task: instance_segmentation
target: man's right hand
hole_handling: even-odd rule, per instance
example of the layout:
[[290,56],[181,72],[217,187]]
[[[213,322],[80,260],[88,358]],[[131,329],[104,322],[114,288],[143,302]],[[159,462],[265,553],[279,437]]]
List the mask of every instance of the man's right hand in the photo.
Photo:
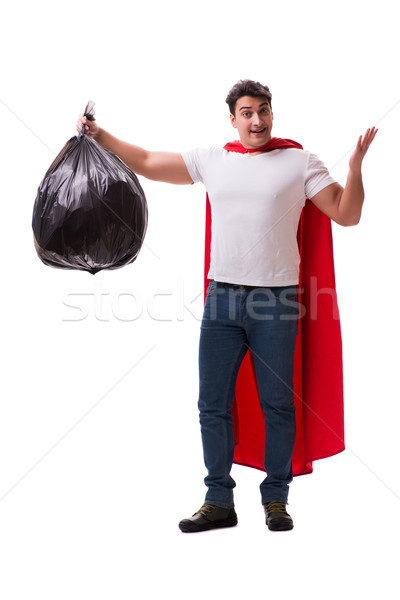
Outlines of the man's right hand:
[[83,114],[81,114],[78,119],[76,128],[79,134],[80,133],[82,132],[82,126],[85,125],[85,134],[92,138],[96,136],[96,135],[99,131],[100,128],[98,126],[95,121],[91,121],[86,118]]

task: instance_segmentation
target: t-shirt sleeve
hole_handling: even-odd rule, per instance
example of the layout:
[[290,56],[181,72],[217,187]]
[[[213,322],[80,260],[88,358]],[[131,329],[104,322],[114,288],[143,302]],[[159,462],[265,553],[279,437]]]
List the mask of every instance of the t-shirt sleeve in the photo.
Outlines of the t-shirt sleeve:
[[323,189],[328,186],[336,182],[336,180],[330,175],[328,170],[324,164],[315,154],[309,153],[309,156],[305,174],[305,196],[310,199]]
[[182,157],[185,163],[189,173],[194,183],[200,182],[204,182],[204,168],[208,154],[208,150],[197,148],[182,153]]

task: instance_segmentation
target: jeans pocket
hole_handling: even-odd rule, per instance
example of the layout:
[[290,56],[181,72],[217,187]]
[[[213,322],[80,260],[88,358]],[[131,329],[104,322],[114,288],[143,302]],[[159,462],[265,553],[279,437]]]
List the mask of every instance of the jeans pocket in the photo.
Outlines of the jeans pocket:
[[270,287],[276,299],[282,302],[285,302],[289,301],[294,302],[298,302],[298,287],[291,285],[287,286],[278,286]]
[[207,296],[211,296],[215,294],[216,289],[217,285],[217,282],[213,280],[212,279],[209,283],[207,292]]

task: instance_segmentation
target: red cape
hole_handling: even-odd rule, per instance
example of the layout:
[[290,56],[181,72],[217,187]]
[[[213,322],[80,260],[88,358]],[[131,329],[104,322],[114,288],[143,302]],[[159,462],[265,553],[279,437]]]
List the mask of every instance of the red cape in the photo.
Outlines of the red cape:
[[[313,472],[313,460],[334,455],[344,450],[344,424],[342,346],[339,312],[336,294],[331,220],[307,199],[300,217],[297,235],[300,257],[299,288],[299,299],[303,307],[303,315],[299,320],[299,333],[297,337],[294,365],[294,396],[296,411],[296,440],[292,463],[294,476]],[[235,444],[234,463],[264,470],[264,449],[265,437],[264,420],[259,401],[253,357],[248,351],[239,370],[235,391],[235,399],[232,411],[234,418]],[[207,277],[210,263],[211,227],[211,208],[207,194],[206,207],[204,280],[204,301],[206,296],[209,281]],[[303,148],[299,143],[287,139],[273,138],[259,150],[266,151],[283,148]],[[239,141],[225,145],[226,150],[246,153],[247,151]]]

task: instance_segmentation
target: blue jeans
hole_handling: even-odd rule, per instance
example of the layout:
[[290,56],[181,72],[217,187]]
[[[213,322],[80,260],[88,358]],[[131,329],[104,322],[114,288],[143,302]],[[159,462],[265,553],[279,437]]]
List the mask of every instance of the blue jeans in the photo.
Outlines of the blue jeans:
[[293,381],[295,344],[298,331],[299,306],[296,286],[262,287],[239,286],[211,281],[208,288],[200,332],[199,357],[199,408],[204,460],[208,473],[204,481],[208,489],[204,502],[226,508],[234,507],[233,490],[236,484],[230,475],[234,454],[233,418],[231,410],[235,392],[235,384],[240,365],[249,348],[253,356],[261,406],[265,419],[265,468],[267,476],[260,486],[262,504],[271,500],[287,502],[289,485],[292,480],[292,457],[296,433]]

